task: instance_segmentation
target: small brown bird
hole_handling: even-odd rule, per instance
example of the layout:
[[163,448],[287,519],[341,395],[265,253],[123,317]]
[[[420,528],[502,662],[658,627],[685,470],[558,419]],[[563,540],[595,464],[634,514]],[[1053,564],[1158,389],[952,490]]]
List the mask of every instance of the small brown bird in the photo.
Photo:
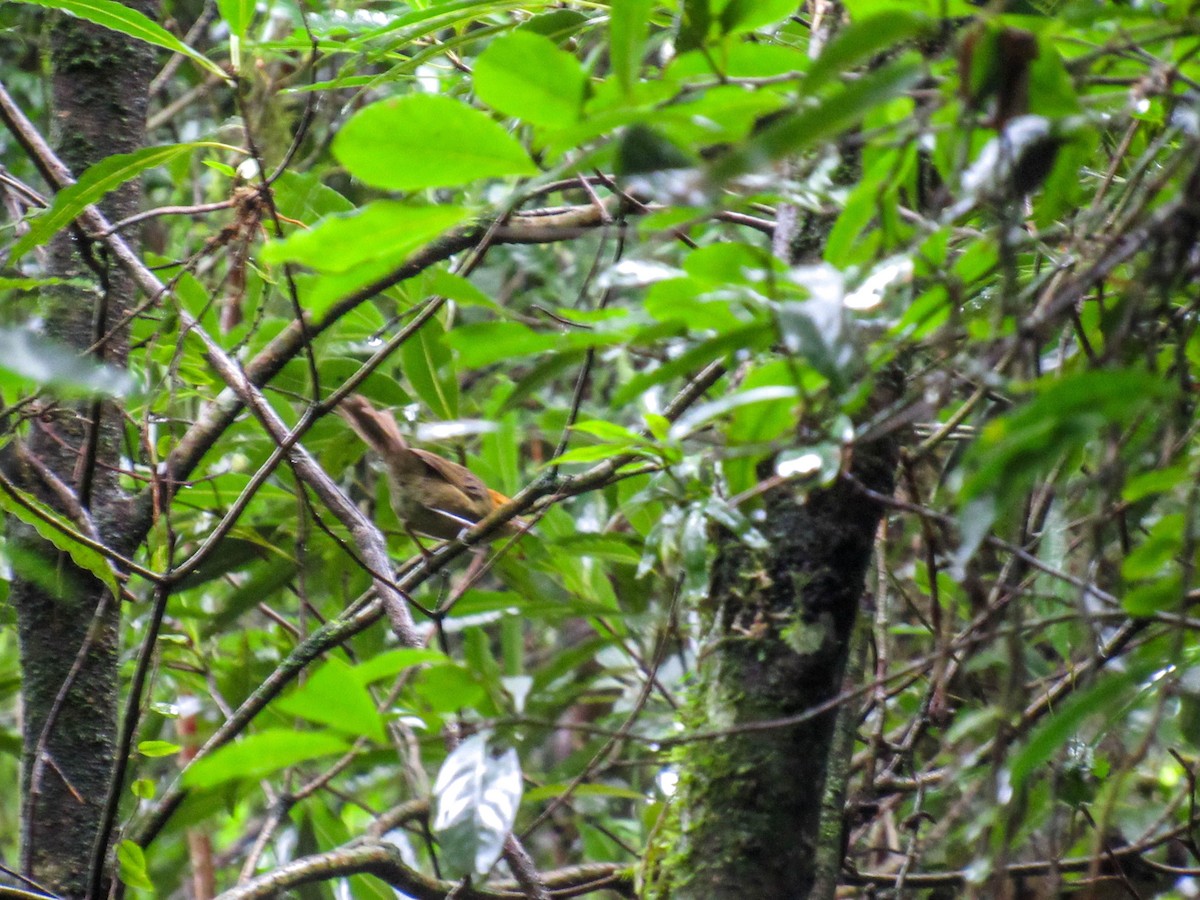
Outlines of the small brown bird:
[[[480,478],[465,467],[427,451],[410,447],[404,439],[396,421],[391,415],[376,409],[362,395],[351,395],[336,409],[359,436],[386,464],[393,509],[407,528],[436,538],[451,540],[501,505],[509,501],[508,497],[487,487]],[[514,518],[493,531],[492,538],[511,537],[521,532],[523,522]]]

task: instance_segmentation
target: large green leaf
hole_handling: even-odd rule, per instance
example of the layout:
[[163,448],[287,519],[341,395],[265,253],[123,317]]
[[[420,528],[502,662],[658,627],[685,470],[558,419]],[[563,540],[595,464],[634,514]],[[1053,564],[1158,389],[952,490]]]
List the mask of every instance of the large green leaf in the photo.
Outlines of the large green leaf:
[[361,684],[366,685],[385,678],[391,678],[406,670],[422,664],[434,664],[441,665],[449,663],[448,657],[440,651],[426,648],[398,648],[374,656],[351,669],[351,673]]
[[1014,787],[1020,788],[1069,741],[1078,734],[1085,720],[1094,715],[1105,722],[1111,722],[1123,712],[1132,692],[1140,687],[1142,682],[1156,668],[1155,663],[1142,660],[1131,671],[1117,672],[1103,672],[1094,683],[1076,692],[1056,707],[1053,714],[1049,716],[1032,731],[1024,745],[1012,758],[1010,773]]
[[382,744],[386,737],[382,718],[362,681],[350,667],[340,660],[332,659],[319,668],[300,688],[277,703],[277,707],[285,713],[298,716],[312,722],[330,726],[336,730],[351,735],[364,735]]
[[248,736],[236,743],[229,744],[196,761],[184,772],[183,783],[190,788],[208,788],[233,780],[258,778],[286,767],[336,753],[342,753],[350,747],[347,739],[331,732],[304,732],[281,728],[265,730]]
[[720,23],[723,31],[727,33],[740,33],[754,30],[778,22],[796,11],[796,4],[791,0],[730,0],[721,12]]
[[467,367],[478,367],[509,359],[565,348],[582,348],[619,342],[620,336],[601,332],[543,333],[516,322],[484,322],[454,329],[446,337],[447,343],[459,353],[460,361]]
[[452,205],[415,206],[394,201],[376,201],[354,212],[328,216],[311,229],[295,231],[285,239],[267,244],[260,253],[264,261],[275,263],[289,261],[301,263],[319,271],[338,273],[350,271],[365,263],[380,260],[401,261],[406,255],[469,217],[470,210]]
[[155,886],[149,877],[143,848],[131,841],[122,840],[117,847],[117,856],[119,876],[120,881],[127,886],[152,892]]
[[548,38],[526,31],[518,31],[495,40],[477,60],[474,70],[474,87],[479,98],[498,111],[535,125],[560,127],[572,124],[579,119],[586,85],[586,77],[582,67],[573,56],[561,50]]
[[62,11],[133,38],[171,51],[184,54],[212,73],[223,79],[229,77],[220,67],[186,44],[139,11],[114,0],[18,0],[24,2]]
[[485,114],[447,96],[414,94],[375,103],[358,112],[339,133],[333,144],[334,154],[356,178],[374,187],[406,191],[432,187],[452,187],[499,176],[536,175],[537,169],[520,144]]

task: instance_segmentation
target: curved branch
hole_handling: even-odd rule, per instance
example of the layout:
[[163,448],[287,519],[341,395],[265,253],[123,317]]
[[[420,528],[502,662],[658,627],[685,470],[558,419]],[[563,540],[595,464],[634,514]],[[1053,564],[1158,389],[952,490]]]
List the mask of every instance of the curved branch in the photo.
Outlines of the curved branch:
[[[451,894],[461,900],[524,900],[527,894],[504,885],[493,889],[479,888],[425,876],[405,865],[398,848],[383,842],[355,846],[347,846],[295,860],[251,881],[218,895],[217,900],[255,900],[277,896],[300,885],[356,875],[369,874],[381,879],[394,888],[418,900],[442,900]],[[562,898],[582,896],[597,890],[616,890],[627,895],[632,887],[632,876],[626,868],[615,864],[595,864],[570,868],[546,874],[543,879],[552,896]]]

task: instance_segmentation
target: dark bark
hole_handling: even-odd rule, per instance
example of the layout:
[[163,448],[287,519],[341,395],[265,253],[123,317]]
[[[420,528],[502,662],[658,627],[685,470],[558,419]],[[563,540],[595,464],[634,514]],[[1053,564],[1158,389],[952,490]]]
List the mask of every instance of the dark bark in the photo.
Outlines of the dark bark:
[[[64,897],[84,896],[88,882],[88,864],[112,772],[117,720],[119,605],[93,577],[73,567],[69,559],[19,526],[9,525],[10,538],[30,559],[13,580],[12,599],[18,615],[23,677],[22,867],[26,874]],[[50,41],[53,70],[53,130],[60,157],[76,174],[111,154],[133,151],[143,144],[147,89],[154,60],[149,47],[72,17],[62,16],[51,26]],[[123,426],[116,406],[89,400],[57,403],[47,394],[48,410],[27,434],[26,447],[91,515],[99,539],[124,553],[138,540],[129,531],[127,502],[116,477]],[[64,286],[44,293],[40,311],[46,332],[56,340],[81,350],[88,348],[133,306],[135,290],[129,278],[107,263],[99,248],[70,231],[59,234],[49,248],[49,275],[85,279],[97,285],[95,292]],[[111,193],[102,204],[110,218],[120,218],[137,209],[141,192],[135,182]],[[17,474],[24,486],[52,505],[62,508],[61,496],[28,464]],[[109,365],[125,365],[128,335],[121,332],[95,353]],[[153,12],[148,4],[137,5],[142,12]]]
[[[767,519],[762,529],[772,546],[758,553],[725,535],[715,568],[707,614],[712,640],[703,651],[689,725],[696,731],[723,731],[727,734],[685,746],[679,760],[680,782],[670,816],[659,831],[647,896],[679,898],[804,898],[813,886],[824,787],[837,714],[833,708],[797,725],[739,731],[742,726],[799,715],[838,695],[874,538],[883,510],[862,492],[862,485],[885,494],[892,491],[899,444],[893,435],[855,448],[848,475],[804,498],[789,484],[766,494]],[[886,403],[896,391],[893,385],[876,386],[879,402]]]

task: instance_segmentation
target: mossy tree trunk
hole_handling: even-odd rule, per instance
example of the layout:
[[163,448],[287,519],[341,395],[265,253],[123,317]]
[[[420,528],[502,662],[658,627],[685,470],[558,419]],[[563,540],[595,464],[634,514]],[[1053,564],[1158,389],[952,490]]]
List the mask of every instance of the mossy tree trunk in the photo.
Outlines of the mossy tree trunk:
[[881,509],[861,488],[890,494],[898,447],[891,437],[857,447],[848,475],[805,498],[789,485],[774,489],[766,497],[768,550],[753,551],[732,537],[723,537],[706,611],[711,642],[704,648],[690,714],[690,729],[723,735],[684,745],[678,759],[680,782],[668,817],[656,834],[655,866],[644,895],[655,898],[804,898],[813,885],[824,786],[837,715],[834,708],[790,726],[770,725],[772,721],[804,714],[838,695]]
[[[22,868],[25,874],[63,897],[84,897],[89,883],[89,864],[113,770],[118,712],[118,602],[90,575],[75,568],[67,557],[18,526],[10,526],[10,539],[27,550],[25,564],[16,571],[11,595],[18,615],[23,677]],[[142,147],[153,56],[148,46],[69,16],[55,17],[49,33],[52,62],[52,128],[59,156],[77,175],[101,159]],[[97,539],[127,554],[138,538],[130,532],[128,503],[118,481],[123,424],[116,404],[91,400],[65,402],[45,394],[41,415],[31,424],[15,470],[25,487],[83,527],[89,518]],[[85,236],[65,230],[49,246],[48,275],[93,283],[94,289],[65,286],[44,292],[39,313],[48,336],[115,366],[124,366],[128,349],[127,329],[120,326],[135,301],[135,287]],[[110,193],[103,205],[110,220],[120,219],[138,208],[141,193],[135,182]],[[153,15],[150,3],[138,2],[138,10]]]

